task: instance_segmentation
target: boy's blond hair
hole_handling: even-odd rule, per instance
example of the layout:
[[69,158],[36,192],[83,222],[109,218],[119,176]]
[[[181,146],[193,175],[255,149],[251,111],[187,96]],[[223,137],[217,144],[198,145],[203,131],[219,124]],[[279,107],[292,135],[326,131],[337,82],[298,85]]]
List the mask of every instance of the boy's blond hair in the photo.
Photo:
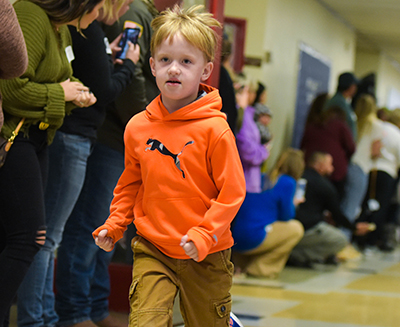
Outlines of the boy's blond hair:
[[205,7],[201,5],[196,5],[186,9],[181,8],[176,4],[173,9],[168,9],[160,13],[151,23],[154,33],[152,37],[150,50],[153,56],[154,55],[154,51],[163,41],[168,39],[172,42],[173,36],[179,33],[191,44],[201,50],[204,54],[207,62],[213,62],[215,55],[215,49],[218,42],[218,37],[216,33],[212,28],[215,27],[221,27],[221,24],[214,18],[213,18],[211,13],[199,12]]

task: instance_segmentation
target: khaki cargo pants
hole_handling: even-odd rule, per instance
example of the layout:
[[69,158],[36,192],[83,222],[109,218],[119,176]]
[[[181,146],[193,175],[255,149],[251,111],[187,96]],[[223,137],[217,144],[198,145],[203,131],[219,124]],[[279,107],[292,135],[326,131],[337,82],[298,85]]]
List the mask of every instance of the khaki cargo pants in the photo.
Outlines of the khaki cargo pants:
[[173,304],[175,297],[179,294],[181,313],[185,323],[185,327],[228,327],[231,308],[231,300],[230,289],[232,284],[233,266],[230,260],[230,249],[208,255],[203,261],[199,262],[192,260],[174,259],[165,255],[149,242],[141,237],[135,237],[132,241],[132,247],[134,254],[133,279],[129,294],[131,311],[129,321],[129,327],[172,327]]

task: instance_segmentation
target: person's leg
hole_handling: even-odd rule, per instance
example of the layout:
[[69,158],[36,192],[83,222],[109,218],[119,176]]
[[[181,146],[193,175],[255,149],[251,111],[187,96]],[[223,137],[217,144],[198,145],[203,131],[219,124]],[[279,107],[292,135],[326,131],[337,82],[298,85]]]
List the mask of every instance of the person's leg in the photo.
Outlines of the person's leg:
[[237,274],[244,273],[248,264],[251,259],[251,256],[246,255],[233,249],[232,248],[232,253],[231,260],[234,265],[234,270],[236,275]]
[[46,134],[40,132],[36,140],[32,133],[30,140],[21,135],[17,137],[7,157],[5,164],[0,170],[0,216],[1,234],[4,241],[0,255],[0,287],[1,291],[0,302],[0,322],[2,325],[7,315],[12,302],[33,260],[43,243],[38,237],[45,234],[44,184],[47,176],[47,148],[45,144]]
[[348,243],[347,237],[343,233],[341,230],[324,222],[321,222],[305,232],[303,237],[297,245],[293,249],[289,256],[299,262],[322,262],[328,257],[336,254],[344,248]]
[[[185,268],[181,266],[186,260],[173,259],[160,252],[156,247],[146,240],[141,237],[136,237],[133,241],[132,246],[134,253],[133,278],[129,293],[130,306],[129,327],[172,327],[173,305],[178,289],[177,288],[179,281],[177,277],[177,272]],[[192,327],[199,326],[215,326],[217,325],[203,324],[197,325],[185,324]]]
[[280,273],[283,269],[293,248],[301,239],[304,233],[303,225],[298,220],[289,220],[291,221],[284,222],[278,221],[271,224],[272,229],[268,231],[267,236],[259,247],[253,250],[246,252],[246,254],[251,256],[252,258],[246,269],[247,273],[253,276],[274,278],[278,277]]
[[[350,222],[355,222],[356,219],[361,210],[361,206],[364,198],[367,191],[368,183],[368,176],[357,164],[351,163],[348,168],[348,170],[344,192],[344,196],[341,202],[341,209],[344,215],[348,218]],[[348,238],[350,242],[352,238],[352,235],[350,231],[343,228],[342,230]]]
[[345,191],[345,189],[346,177],[341,180],[337,181],[335,181],[331,180],[331,182],[334,186],[336,190],[340,201],[342,201]]
[[217,327],[225,327],[229,326],[229,322],[232,302],[230,291],[232,285],[233,265],[230,260],[231,250],[229,249],[217,253],[209,254],[203,261],[199,262],[190,259],[186,260],[180,260],[180,266],[178,271],[180,304],[182,316],[185,322],[185,326],[196,327],[212,326]]
[[[90,152],[91,143],[89,139],[80,136],[63,133],[58,131],[49,150],[49,177],[45,193],[47,235],[45,244],[36,257],[18,292],[18,326],[54,326],[58,320],[54,307],[53,279],[54,259],[54,253],[60,243],[65,223],[71,212],[82,188],[86,167],[86,162]],[[28,292],[25,290],[33,290]]]
[[113,191],[124,168],[124,157],[122,153],[100,144],[96,144],[88,160],[85,181],[80,195],[74,209],[69,218],[64,229],[63,238],[58,251],[56,282],[57,293],[56,298],[56,309],[59,316],[59,325],[67,326],[89,320],[100,321],[109,316],[108,305],[108,298],[110,291],[108,268],[113,252],[108,253],[100,249],[95,243],[91,233],[108,218],[110,205],[113,195]]
[[112,320],[109,311],[109,303],[108,298],[110,294],[110,277],[108,271],[108,267],[112,259],[114,252],[106,252],[100,249],[96,249],[95,263],[94,266],[95,268],[92,280],[90,298],[91,296],[91,311],[90,316],[92,321],[93,321],[100,327],[107,327],[111,324],[114,327],[123,326],[124,324]]
[[380,206],[378,210],[373,212],[368,216],[368,220],[376,224],[376,230],[368,234],[367,235],[367,245],[375,246],[381,246],[384,242],[384,227],[387,221],[389,211],[392,197],[394,193],[395,189],[395,184],[396,180],[390,175],[383,171],[377,171],[376,180],[375,199],[379,202]]

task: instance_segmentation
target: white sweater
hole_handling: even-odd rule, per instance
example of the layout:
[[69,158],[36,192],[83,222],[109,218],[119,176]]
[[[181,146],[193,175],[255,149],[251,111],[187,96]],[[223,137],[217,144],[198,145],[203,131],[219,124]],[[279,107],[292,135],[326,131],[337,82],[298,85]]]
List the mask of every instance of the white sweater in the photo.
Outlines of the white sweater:
[[[360,166],[365,173],[369,173],[370,169],[375,169],[386,172],[394,178],[396,179],[400,165],[400,130],[393,124],[379,120],[374,120],[372,123],[372,127],[370,132],[363,135],[357,145],[356,151],[352,158],[352,162]],[[381,138],[382,142],[381,156],[373,161],[371,158],[371,143],[376,140]]]

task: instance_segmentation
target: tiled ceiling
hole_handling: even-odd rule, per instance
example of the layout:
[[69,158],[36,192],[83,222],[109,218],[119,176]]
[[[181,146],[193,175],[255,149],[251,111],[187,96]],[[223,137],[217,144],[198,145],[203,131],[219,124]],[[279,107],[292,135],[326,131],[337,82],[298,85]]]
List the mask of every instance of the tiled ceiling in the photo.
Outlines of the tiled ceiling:
[[390,57],[400,63],[400,0],[317,0],[322,4],[355,29],[357,34],[357,47],[364,49],[383,51]]

